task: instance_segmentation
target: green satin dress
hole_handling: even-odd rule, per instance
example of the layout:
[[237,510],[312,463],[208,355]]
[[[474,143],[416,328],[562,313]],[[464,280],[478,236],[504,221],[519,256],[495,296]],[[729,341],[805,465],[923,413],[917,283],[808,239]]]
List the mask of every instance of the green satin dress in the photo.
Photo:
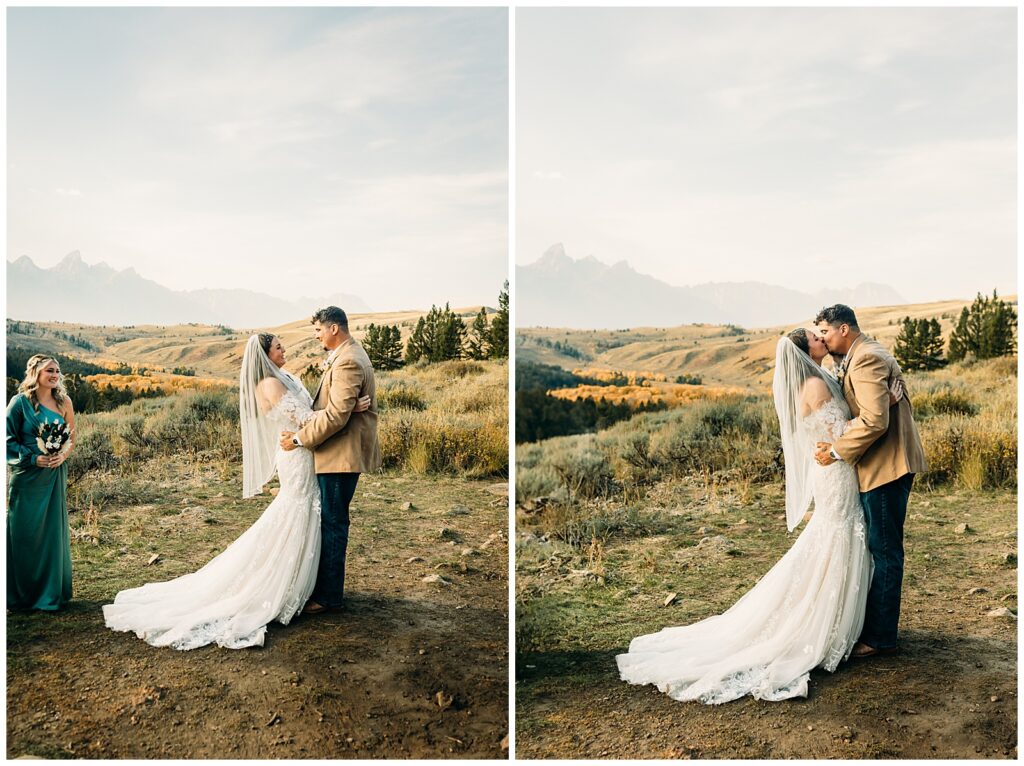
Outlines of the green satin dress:
[[36,467],[35,460],[41,452],[35,442],[41,422],[65,421],[60,414],[40,405],[38,412],[25,394],[17,394],[7,407],[7,460],[9,471],[7,523],[7,608],[18,610],[58,610],[71,599],[72,581],[67,499],[67,463],[55,469]]

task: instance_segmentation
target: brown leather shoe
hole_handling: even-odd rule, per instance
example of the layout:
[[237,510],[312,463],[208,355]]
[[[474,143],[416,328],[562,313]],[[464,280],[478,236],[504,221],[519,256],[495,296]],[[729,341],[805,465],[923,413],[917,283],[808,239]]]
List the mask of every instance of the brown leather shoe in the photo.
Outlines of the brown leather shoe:
[[340,605],[336,607],[330,607],[322,605],[314,601],[308,601],[302,611],[302,615],[313,615],[325,613],[342,611],[344,609],[344,605]]
[[873,647],[859,641],[851,651],[850,658],[864,658],[876,656],[891,656],[897,654],[899,650],[899,647],[881,648],[881,649]]

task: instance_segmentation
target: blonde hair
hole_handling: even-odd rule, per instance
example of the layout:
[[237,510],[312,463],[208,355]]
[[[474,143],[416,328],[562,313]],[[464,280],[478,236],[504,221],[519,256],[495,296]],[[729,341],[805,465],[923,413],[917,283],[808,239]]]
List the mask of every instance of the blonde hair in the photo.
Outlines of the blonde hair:
[[[48,362],[52,361],[57,364],[59,370],[59,363],[54,357],[37,353],[31,357],[26,364],[25,377],[19,386],[18,392],[26,394],[30,400],[34,408],[38,408],[39,404],[36,393],[38,386],[38,376],[40,371]],[[65,386],[63,374],[60,374],[57,385],[53,393],[56,404],[62,411],[68,397],[68,393]]]

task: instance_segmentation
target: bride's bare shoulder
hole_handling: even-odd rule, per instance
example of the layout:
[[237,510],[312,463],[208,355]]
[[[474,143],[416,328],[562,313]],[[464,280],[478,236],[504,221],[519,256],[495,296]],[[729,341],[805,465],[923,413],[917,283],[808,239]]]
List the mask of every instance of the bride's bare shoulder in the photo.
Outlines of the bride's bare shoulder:
[[802,392],[805,395],[822,395],[830,397],[831,393],[824,379],[812,376],[806,379],[803,385]]
[[269,376],[262,379],[257,386],[260,391],[266,394],[271,394],[275,393],[282,394],[285,390],[284,383],[275,377]]
[[820,378],[811,376],[805,380],[802,387],[801,392],[802,415],[805,416],[810,412],[818,409],[832,399],[832,394],[828,386],[824,380]]

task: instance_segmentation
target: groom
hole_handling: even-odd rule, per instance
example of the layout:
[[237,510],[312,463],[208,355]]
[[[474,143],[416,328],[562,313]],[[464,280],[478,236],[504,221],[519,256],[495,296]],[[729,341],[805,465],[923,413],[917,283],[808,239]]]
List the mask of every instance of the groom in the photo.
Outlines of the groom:
[[892,383],[903,378],[897,361],[876,341],[862,334],[853,311],[849,306],[838,304],[823,309],[814,320],[827,348],[834,358],[842,356],[836,370],[853,419],[842,436],[834,443],[818,443],[815,460],[825,466],[842,459],[856,467],[867,528],[868,546],[874,562],[874,574],[867,598],[864,628],[850,656],[864,657],[896,653],[904,559],[903,527],[914,474],[927,470],[921,442],[913,417],[909,394],[890,407],[889,390]]
[[[377,414],[374,371],[367,354],[349,333],[347,316],[341,308],[330,306],[316,312],[311,319],[316,337],[328,353],[326,368],[314,397],[314,415],[297,433],[282,431],[280,444],[285,451],[304,446],[313,451],[316,472],[321,494],[321,554],[315,587],[303,613],[314,614],[342,607],[349,524],[349,506],[361,472],[379,470],[381,462],[377,430]],[[363,412],[352,412],[361,396],[371,397],[370,408]]]

